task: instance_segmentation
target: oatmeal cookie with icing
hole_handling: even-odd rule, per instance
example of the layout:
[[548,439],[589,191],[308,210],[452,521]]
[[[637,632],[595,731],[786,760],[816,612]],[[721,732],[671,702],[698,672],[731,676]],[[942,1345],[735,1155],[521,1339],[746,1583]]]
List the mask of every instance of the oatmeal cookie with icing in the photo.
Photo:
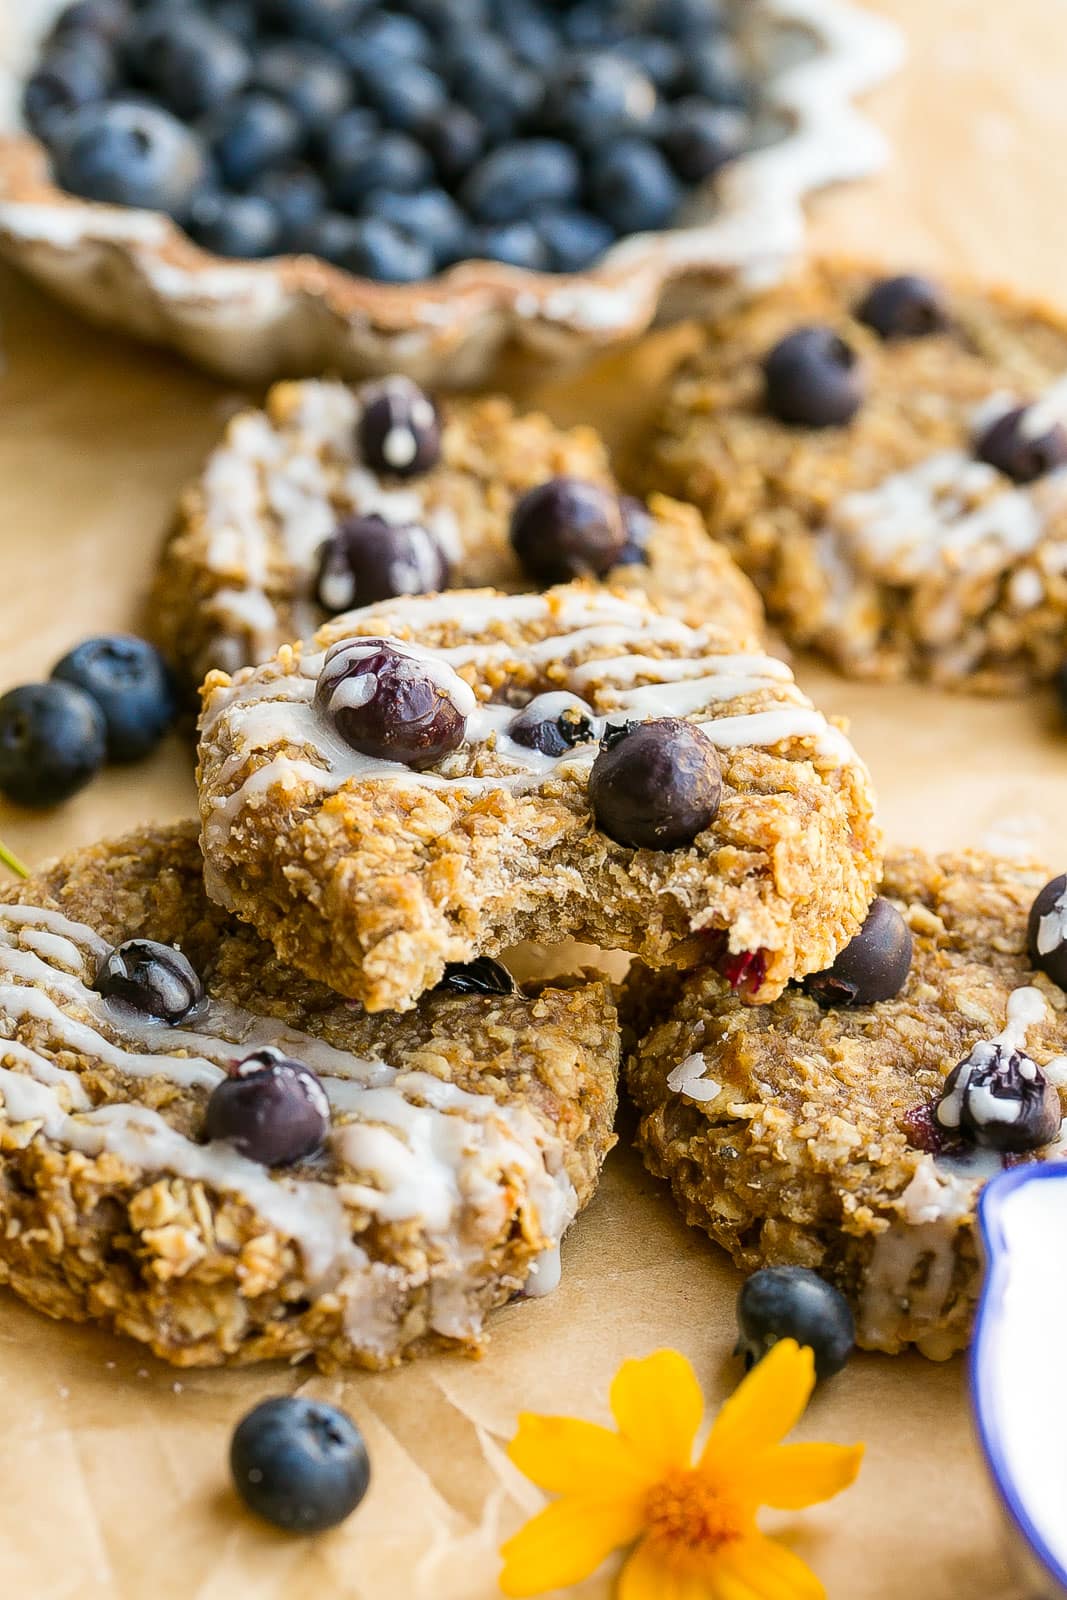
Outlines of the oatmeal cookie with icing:
[[[335,381],[282,382],[270,391],[263,411],[247,411],[232,419],[200,478],[184,497],[155,580],[149,608],[153,635],[193,689],[215,667],[232,672],[270,659],[281,645],[310,635],[333,614],[399,594],[488,585],[507,590],[530,589],[589,573],[640,592],[695,622],[709,621],[759,637],[764,616],[756,591],[722,549],[709,547],[698,512],[653,492],[647,504],[619,495],[604,446],[591,427],[559,431],[542,414],[518,415],[505,399],[451,400],[441,410],[406,379],[392,379],[355,389]],[[540,494],[513,525],[522,497],[540,489]]]
[[627,474],[633,485],[655,484],[700,506],[713,536],[754,579],[792,644],[819,649],[850,676],[886,680],[915,676],[949,687],[988,693],[1014,692],[1055,675],[1067,651],[1067,321],[1051,311],[1002,293],[829,262],[770,294],[745,300],[708,330],[701,348],[675,375],[655,425]]
[[826,965],[861,925],[881,867],[869,775],[842,732],[811,706],[782,662],[715,628],[694,628],[638,599],[592,586],[564,585],[535,596],[472,591],[406,599],[349,613],[262,667],[207,679],[200,728],[199,792],[209,893],[261,931],[286,959],[372,1010],[409,1008],[450,962],[492,955],[525,938],[551,944],[571,937],[638,952],[655,966],[719,959],[746,998],[773,998],[791,978]]
[[625,1009],[641,1040],[627,1065],[627,1082],[640,1114],[638,1142],[650,1172],[668,1181],[687,1221],[707,1231],[746,1272],[765,1265],[804,1265],[834,1282],[851,1301],[862,1346],[894,1353],[913,1343],[930,1358],[942,1359],[967,1344],[980,1280],[974,1209],[983,1182],[1008,1163],[1067,1155],[1067,992],[1067,876],[1046,885],[1042,868],[975,852],[933,858],[913,851],[890,854],[880,895],[862,932],[831,968],[765,1006],[743,1007],[712,970],[672,981],[638,968],[629,977]]
[[487,1313],[517,1293],[551,1289],[562,1231],[591,1196],[612,1137],[618,1050],[616,1009],[606,985],[595,981],[520,990],[492,963],[459,972],[405,1016],[370,1016],[278,961],[268,944],[206,899],[194,825],[141,832],[77,852],[0,897],[0,1281],[51,1317],[99,1321],[181,1366],[313,1357],[324,1370],[350,1364],[378,1369],[434,1348],[479,1349]]

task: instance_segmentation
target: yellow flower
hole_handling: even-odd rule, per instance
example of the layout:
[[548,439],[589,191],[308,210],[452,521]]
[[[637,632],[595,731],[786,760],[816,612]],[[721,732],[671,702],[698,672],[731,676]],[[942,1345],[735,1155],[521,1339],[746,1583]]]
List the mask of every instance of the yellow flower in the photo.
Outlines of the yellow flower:
[[703,1398],[691,1364],[671,1349],[622,1364],[612,1383],[610,1401],[618,1432],[572,1418],[522,1414],[509,1458],[539,1487],[560,1495],[503,1546],[502,1591],[512,1597],[530,1596],[582,1582],[618,1547],[636,1545],[621,1573],[617,1600],[824,1600],[824,1587],[805,1564],[783,1545],[759,1532],[755,1516],[760,1505],[796,1510],[832,1497],[855,1481],[864,1449],[825,1443],[780,1444],[803,1413],[815,1383],[813,1352],[781,1339],[743,1381],[719,1413],[695,1466],[692,1452],[703,1414]]

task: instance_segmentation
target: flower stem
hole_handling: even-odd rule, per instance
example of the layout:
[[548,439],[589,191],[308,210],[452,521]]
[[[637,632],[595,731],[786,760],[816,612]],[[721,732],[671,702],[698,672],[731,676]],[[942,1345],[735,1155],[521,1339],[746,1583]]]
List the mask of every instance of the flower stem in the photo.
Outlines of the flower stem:
[[0,862],[20,878],[27,879],[30,875],[29,870],[15,854],[0,841]]

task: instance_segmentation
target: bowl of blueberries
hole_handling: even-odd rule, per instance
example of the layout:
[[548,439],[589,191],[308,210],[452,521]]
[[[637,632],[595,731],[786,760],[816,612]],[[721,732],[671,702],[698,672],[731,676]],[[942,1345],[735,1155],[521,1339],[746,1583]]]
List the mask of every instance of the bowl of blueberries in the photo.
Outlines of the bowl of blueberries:
[[165,342],[226,377],[255,381],[330,369],[351,377],[388,370],[456,387],[486,380],[504,347],[518,345],[556,363],[688,312],[709,280],[773,269],[801,243],[803,196],[821,184],[869,171],[882,157],[881,139],[854,109],[853,98],[898,63],[896,30],[842,0],[296,0],[23,0],[1,46],[12,127],[0,139],[0,251],[96,320]]

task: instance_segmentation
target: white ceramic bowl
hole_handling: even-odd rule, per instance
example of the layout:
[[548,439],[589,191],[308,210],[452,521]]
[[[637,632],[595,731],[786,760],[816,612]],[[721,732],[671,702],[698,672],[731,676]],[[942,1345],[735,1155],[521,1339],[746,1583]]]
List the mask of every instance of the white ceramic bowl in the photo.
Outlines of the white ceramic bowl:
[[881,136],[854,108],[853,99],[899,65],[903,48],[896,28],[845,0],[739,0],[741,41],[762,82],[766,143],[735,163],[689,207],[683,225],[669,231],[630,237],[612,248],[595,269],[580,275],[542,275],[490,263],[466,262],[425,283],[393,287],[362,280],[309,256],[236,263],[206,254],[161,214],[95,204],[62,193],[51,184],[42,146],[16,128],[20,84],[58,0],[17,0],[0,19],[0,85],[0,145],[0,252],[65,301],[101,323],[177,348],[195,362],[230,378],[254,382],[331,370],[347,377],[400,370],[423,382],[456,386],[485,382],[505,347],[514,344],[558,364],[690,313],[710,280],[739,272],[770,279],[803,243],[803,196],[832,181],[861,176],[878,167],[885,154]]

